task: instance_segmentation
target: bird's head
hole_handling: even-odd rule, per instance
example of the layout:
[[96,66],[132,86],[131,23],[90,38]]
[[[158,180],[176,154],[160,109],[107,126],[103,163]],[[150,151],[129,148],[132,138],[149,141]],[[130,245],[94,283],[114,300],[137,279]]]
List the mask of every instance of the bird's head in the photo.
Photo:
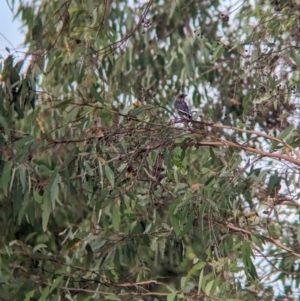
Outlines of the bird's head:
[[178,94],[178,97],[183,98],[187,97],[187,94]]

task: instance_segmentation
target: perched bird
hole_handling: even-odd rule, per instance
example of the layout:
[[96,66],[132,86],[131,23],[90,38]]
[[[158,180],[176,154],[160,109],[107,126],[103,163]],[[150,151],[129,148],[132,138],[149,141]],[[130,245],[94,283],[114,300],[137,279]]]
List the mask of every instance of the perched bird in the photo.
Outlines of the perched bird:
[[192,117],[189,111],[189,108],[185,100],[186,94],[179,94],[175,97],[174,106],[174,107],[177,111],[179,115],[184,116],[190,119],[192,119]]

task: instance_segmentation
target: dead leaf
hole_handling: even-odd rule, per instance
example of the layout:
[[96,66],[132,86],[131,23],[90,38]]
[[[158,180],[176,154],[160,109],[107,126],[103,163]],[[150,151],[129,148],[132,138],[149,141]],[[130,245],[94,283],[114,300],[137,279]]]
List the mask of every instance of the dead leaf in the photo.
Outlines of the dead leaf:
[[241,105],[241,102],[240,102],[234,98],[231,98],[230,100],[233,104],[238,106]]
[[134,108],[137,108],[141,106],[141,104],[139,100],[135,100],[137,101],[133,103]]
[[200,185],[199,183],[195,183],[197,184],[193,184],[192,187],[192,193],[196,193],[194,192],[197,191],[199,189]]

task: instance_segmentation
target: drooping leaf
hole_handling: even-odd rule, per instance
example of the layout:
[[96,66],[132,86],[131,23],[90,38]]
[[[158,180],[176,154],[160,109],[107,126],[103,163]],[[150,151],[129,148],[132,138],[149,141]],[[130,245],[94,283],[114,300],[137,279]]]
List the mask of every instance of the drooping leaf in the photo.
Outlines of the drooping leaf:
[[105,165],[104,170],[105,170],[105,174],[107,178],[108,179],[110,184],[112,187],[113,189],[114,187],[115,182],[114,173],[112,169],[111,169],[109,165]]
[[10,181],[11,177],[11,172],[12,166],[10,162],[5,162],[1,173],[2,174],[1,177],[2,186],[4,193],[5,196],[7,196],[8,192],[8,185]]
[[43,202],[41,206],[42,212],[42,228],[44,232],[47,230],[47,226],[49,221],[49,219],[51,212],[51,203],[52,205],[51,199],[50,192],[46,191],[43,196]]

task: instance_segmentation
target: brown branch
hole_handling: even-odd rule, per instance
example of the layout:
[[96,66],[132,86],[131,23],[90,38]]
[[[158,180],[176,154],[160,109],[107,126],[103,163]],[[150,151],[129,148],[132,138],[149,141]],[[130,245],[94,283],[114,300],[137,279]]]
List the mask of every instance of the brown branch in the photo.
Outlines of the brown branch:
[[115,286],[122,287],[130,287],[135,286],[133,287],[139,286],[153,284],[153,283],[159,285],[165,286],[166,287],[171,285],[166,283],[165,283],[157,281],[158,280],[150,280],[152,279],[138,282],[134,282],[118,283],[114,283]]
[[219,139],[220,142],[227,146],[236,147],[234,148],[242,149],[248,152],[259,154],[259,155],[267,157],[280,159],[294,164],[298,166],[300,166],[300,161],[299,159],[295,159],[289,156],[287,156],[275,153],[267,152],[260,150],[247,146],[242,145],[225,140],[221,139]]
[[[287,247],[279,242],[271,238],[264,236],[262,236],[263,239],[282,249],[286,251],[292,255],[298,258],[300,258],[300,254]],[[228,223],[227,224],[214,220],[213,222],[220,225],[224,226],[236,232],[240,232],[248,235],[255,236],[256,236],[255,234],[250,231],[233,225],[234,224]]]
[[285,155],[274,153],[267,152],[250,147],[231,142],[224,139],[220,139],[217,142],[213,141],[205,141],[185,143],[172,143],[168,142],[158,143],[154,145],[149,145],[148,147],[140,149],[136,151],[132,151],[125,154],[119,155],[107,161],[106,160],[106,165],[114,161],[122,159],[124,157],[132,155],[137,152],[140,153],[157,149],[163,147],[171,148],[172,149],[178,147],[193,147],[208,146],[217,147],[224,146],[233,147],[239,149],[244,150],[248,152],[258,154],[264,157],[274,158],[292,163],[300,167],[300,160]]
[[115,296],[126,296],[130,295],[139,296],[168,296],[169,294],[170,293],[153,292],[141,293],[131,292],[125,293],[121,293],[117,294],[108,292],[94,290],[79,288],[74,288],[58,286],[59,289],[70,291],[84,292],[102,295]]
[[300,155],[293,147],[282,140],[273,136],[268,135],[263,133],[251,130],[248,130],[236,127],[223,125],[210,123],[200,122],[196,121],[192,121],[193,123],[197,123],[204,126],[208,126],[213,128],[228,129],[233,130],[237,132],[239,132],[251,134],[268,139],[282,144],[286,147],[290,149],[296,155],[298,160],[300,161]]
[[300,274],[300,272],[297,272],[287,271],[283,269],[279,268],[277,268],[275,264],[273,264],[271,260],[268,259],[268,256],[267,256],[257,248],[255,248],[255,251],[260,254],[263,259],[265,260],[273,267],[274,271],[269,272],[269,273],[261,278],[261,281],[264,278],[268,277],[272,274],[279,273],[283,273],[287,275],[294,275],[299,276]]
[[[107,46],[97,51],[99,52],[106,51],[108,48],[110,53],[110,49],[115,45],[119,45],[117,44],[122,43],[124,42],[134,34],[138,29],[140,25],[141,25],[144,18],[147,14],[153,2],[153,0],[150,0],[147,4],[147,5],[140,18],[137,25],[130,31],[132,32],[127,33],[124,38],[121,39],[115,42],[114,42]],[[116,46],[114,50],[118,48],[118,46]]]

